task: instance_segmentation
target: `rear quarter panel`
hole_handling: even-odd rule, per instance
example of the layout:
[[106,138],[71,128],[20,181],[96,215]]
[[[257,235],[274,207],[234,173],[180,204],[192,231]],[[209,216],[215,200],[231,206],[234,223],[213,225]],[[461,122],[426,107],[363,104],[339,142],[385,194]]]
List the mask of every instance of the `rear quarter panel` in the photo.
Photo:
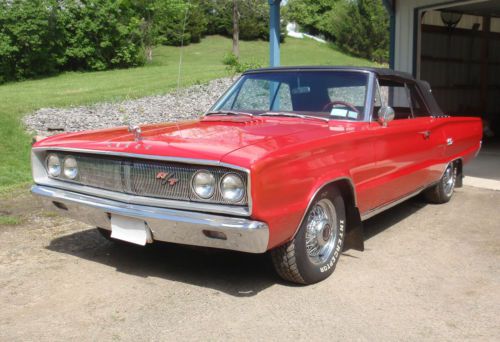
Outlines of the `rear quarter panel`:
[[[482,136],[482,119],[475,117],[449,117],[447,118],[436,119],[442,122],[445,141],[444,156],[447,161],[459,158],[461,158],[464,163],[468,163],[476,154],[480,148]],[[452,143],[450,146],[447,142],[448,139],[452,139]]]

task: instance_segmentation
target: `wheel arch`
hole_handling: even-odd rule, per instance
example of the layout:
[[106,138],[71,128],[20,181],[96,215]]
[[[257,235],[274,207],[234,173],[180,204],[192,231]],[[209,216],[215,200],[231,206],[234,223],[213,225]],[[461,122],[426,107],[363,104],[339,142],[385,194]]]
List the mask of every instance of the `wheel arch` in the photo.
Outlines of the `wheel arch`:
[[363,228],[360,214],[357,205],[357,198],[354,184],[351,178],[347,177],[338,177],[324,183],[313,192],[308,201],[308,204],[304,211],[301,219],[292,237],[293,239],[301,227],[312,204],[315,199],[322,191],[331,189],[333,187],[337,188],[340,192],[345,204],[347,223],[347,235],[344,245],[344,249],[352,248],[358,250],[364,251],[364,239]]

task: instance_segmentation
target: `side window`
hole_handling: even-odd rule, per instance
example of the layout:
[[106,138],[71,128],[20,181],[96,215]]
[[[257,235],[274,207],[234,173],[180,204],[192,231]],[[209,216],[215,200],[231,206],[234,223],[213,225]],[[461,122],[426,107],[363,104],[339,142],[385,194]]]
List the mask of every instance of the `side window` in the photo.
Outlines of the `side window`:
[[407,86],[409,90],[413,112],[414,117],[423,117],[430,116],[430,114],[427,108],[419,90],[418,89],[415,84],[408,84]]
[[[412,118],[412,107],[411,107],[409,91],[404,82],[400,82],[389,80],[379,80],[380,88],[380,98],[382,103],[389,106],[393,108],[395,112],[395,120]],[[377,103],[374,105],[377,106]]]

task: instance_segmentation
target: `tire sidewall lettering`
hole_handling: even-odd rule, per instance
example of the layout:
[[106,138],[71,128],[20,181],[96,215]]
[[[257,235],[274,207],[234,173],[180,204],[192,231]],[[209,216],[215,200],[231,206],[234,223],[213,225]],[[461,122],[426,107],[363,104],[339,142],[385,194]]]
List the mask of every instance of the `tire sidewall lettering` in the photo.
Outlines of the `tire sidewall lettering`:
[[333,253],[332,252],[332,256],[329,261],[327,261],[325,265],[320,267],[319,269],[322,273],[326,272],[335,266],[340,255],[342,250],[345,234],[345,220],[338,220],[339,229],[338,227],[338,229],[339,237]]

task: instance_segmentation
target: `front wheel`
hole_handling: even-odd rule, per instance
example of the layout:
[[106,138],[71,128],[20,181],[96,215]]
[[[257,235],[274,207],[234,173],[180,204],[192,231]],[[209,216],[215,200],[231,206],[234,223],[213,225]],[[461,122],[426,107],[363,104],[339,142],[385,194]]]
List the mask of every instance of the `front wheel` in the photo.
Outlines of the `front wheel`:
[[457,175],[457,162],[450,162],[447,166],[443,175],[439,182],[435,185],[425,190],[424,194],[426,199],[431,203],[441,204],[450,201],[453,194],[456,183]]
[[338,261],[345,240],[346,220],[345,206],[343,198],[337,188],[332,188],[327,191],[322,191],[315,199],[308,210],[304,219],[295,237],[289,242],[271,251],[273,263],[277,272],[283,279],[300,284],[312,284],[325,279],[332,274]]

